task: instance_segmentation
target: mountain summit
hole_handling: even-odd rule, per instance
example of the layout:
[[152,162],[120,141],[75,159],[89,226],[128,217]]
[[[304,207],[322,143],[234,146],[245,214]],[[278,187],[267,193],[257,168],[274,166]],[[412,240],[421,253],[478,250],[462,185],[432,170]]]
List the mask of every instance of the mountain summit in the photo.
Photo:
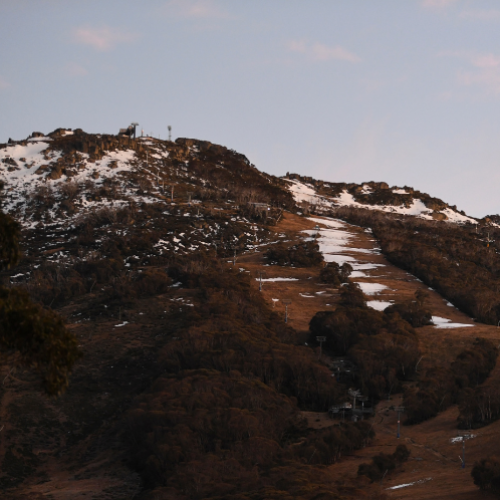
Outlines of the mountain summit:
[[[77,130],[59,129],[49,134],[33,133],[29,138],[0,145],[3,209],[20,223],[22,258],[17,266],[0,272],[6,293],[28,295],[37,308],[63,319],[77,352],[67,391],[56,398],[46,398],[29,366],[22,370],[14,352],[2,352],[0,404],[0,488],[5,499],[218,500],[368,498],[383,500],[417,484],[422,498],[454,498],[458,488],[474,497],[478,491],[471,477],[459,469],[455,443],[457,428],[482,427],[489,440],[481,440],[478,433],[468,446],[468,457],[494,473],[500,433],[499,371],[496,365],[500,335],[500,229],[495,218],[476,220],[440,200],[408,187],[389,187],[385,182],[333,183],[291,173],[279,178],[259,171],[244,155],[222,146],[195,139],[160,140],[154,138],[90,134]],[[396,417],[404,411],[404,445],[395,435]],[[489,489],[488,475],[475,468],[481,488]],[[43,354],[44,338],[31,348]]]

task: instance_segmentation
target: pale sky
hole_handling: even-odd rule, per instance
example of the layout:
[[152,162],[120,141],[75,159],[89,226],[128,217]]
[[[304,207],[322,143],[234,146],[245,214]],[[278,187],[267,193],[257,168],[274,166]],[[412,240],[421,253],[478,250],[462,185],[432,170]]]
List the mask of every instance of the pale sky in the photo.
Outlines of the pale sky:
[[277,175],[294,172],[333,182],[385,181],[391,185],[408,185],[454,204],[472,216],[500,213],[500,31],[500,0],[263,0],[0,0],[0,142],[27,137],[33,131],[49,132],[59,127],[81,128],[90,133],[115,133],[135,120],[146,133],[165,139],[171,124],[173,137],[191,137],[221,144],[245,154],[259,169]]

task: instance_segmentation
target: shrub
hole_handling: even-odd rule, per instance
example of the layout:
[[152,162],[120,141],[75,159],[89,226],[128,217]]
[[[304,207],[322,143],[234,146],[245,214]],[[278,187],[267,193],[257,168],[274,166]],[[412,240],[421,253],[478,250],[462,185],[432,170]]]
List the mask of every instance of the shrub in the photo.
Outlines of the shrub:
[[401,444],[402,445],[398,445],[394,453],[392,455],[381,453],[372,458],[372,462],[368,464],[366,463],[361,464],[358,469],[358,476],[363,475],[369,478],[373,482],[382,479],[386,473],[392,471],[406,461],[410,455],[410,452],[406,446]]
[[322,282],[335,286],[340,286],[340,284],[348,282],[348,278],[352,271],[352,267],[348,263],[344,263],[341,267],[337,262],[331,262],[327,263],[320,273],[320,278]]
[[474,480],[474,484],[478,486],[482,490],[492,490],[496,492],[500,492],[500,462],[499,458],[495,456],[493,456],[482,459],[474,464],[471,474]]
[[425,295],[420,290],[416,292],[416,300],[410,300],[391,305],[384,310],[385,314],[389,315],[398,314],[415,328],[432,324],[432,313],[425,305]]
[[315,242],[310,241],[288,247],[284,243],[279,243],[271,246],[267,251],[265,255],[270,261],[275,262],[279,265],[293,265],[299,267],[310,267],[318,265],[323,262],[323,258],[322,254],[319,250],[319,245]]
[[353,282],[350,282],[341,288],[340,295],[340,304],[343,306],[353,308],[365,308],[366,306],[365,297],[359,285]]

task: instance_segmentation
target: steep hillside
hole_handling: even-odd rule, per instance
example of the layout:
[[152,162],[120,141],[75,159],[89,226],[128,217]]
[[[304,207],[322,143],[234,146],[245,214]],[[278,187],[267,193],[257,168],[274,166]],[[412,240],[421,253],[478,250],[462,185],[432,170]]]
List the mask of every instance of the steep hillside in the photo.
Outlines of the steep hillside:
[[[475,406],[474,382],[488,395],[494,385],[487,377],[497,356],[477,378],[465,359],[477,335],[497,342],[496,329],[473,322],[470,316],[495,324],[500,312],[496,297],[500,269],[494,221],[477,221],[438,200],[409,188],[389,188],[384,183],[334,184],[293,175],[280,179],[258,171],[243,155],[224,147],[193,139],[162,141],[148,137],[134,139],[59,129],[49,134],[34,133],[26,140],[0,145],[0,173],[4,183],[3,208],[21,223],[23,256],[18,267],[1,273],[5,286],[27,290],[34,300],[62,315],[83,353],[67,392],[59,398],[45,398],[30,372],[18,369],[7,359],[1,366],[0,486],[6,498],[182,499],[383,498],[392,494],[364,477],[344,456],[395,451],[396,444],[377,435],[386,428],[372,419],[351,422],[328,419],[327,409],[350,404],[352,388],[362,390],[371,409],[389,394],[416,408],[422,401],[438,415],[466,397],[472,404],[459,410],[463,421],[494,426],[500,410],[484,420],[466,408]],[[343,377],[331,369],[339,355],[355,370]],[[428,391],[434,380],[454,390],[451,399]],[[424,281],[467,314],[449,306],[434,290],[426,300]],[[325,335],[324,356],[318,357],[316,336]],[[402,471],[400,463],[386,478],[393,485]]]

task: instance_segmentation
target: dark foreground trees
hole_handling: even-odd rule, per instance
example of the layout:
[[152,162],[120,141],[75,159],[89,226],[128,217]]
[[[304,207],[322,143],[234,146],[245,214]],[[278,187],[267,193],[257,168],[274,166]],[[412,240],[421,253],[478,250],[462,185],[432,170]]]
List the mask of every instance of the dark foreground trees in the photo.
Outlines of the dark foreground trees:
[[[29,368],[37,373],[41,379],[44,389],[48,394],[53,395],[60,393],[67,387],[69,374],[75,362],[80,356],[75,338],[65,327],[61,318],[51,310],[47,310],[31,301],[27,293],[21,290],[10,289],[0,286],[0,355],[3,363]],[[6,269],[16,264],[19,258],[19,225],[10,217],[0,211],[0,269]]]
[[[148,491],[143,498],[242,500],[294,498],[298,499],[341,498],[340,489],[326,468],[344,455],[368,444],[374,434],[369,422],[346,422],[334,427],[317,431],[308,428],[300,410],[326,411],[332,404],[347,400],[346,388],[339,384],[310,348],[294,344],[296,332],[284,323],[251,285],[249,275],[226,268],[210,255],[198,254],[196,267],[189,257],[170,262],[169,275],[200,292],[196,306],[175,316],[172,310],[169,334],[175,337],[162,350],[159,357],[162,374],[148,390],[138,397],[128,414],[126,434],[133,466],[141,475]],[[359,498],[363,495],[351,484],[352,492],[346,498]]]

